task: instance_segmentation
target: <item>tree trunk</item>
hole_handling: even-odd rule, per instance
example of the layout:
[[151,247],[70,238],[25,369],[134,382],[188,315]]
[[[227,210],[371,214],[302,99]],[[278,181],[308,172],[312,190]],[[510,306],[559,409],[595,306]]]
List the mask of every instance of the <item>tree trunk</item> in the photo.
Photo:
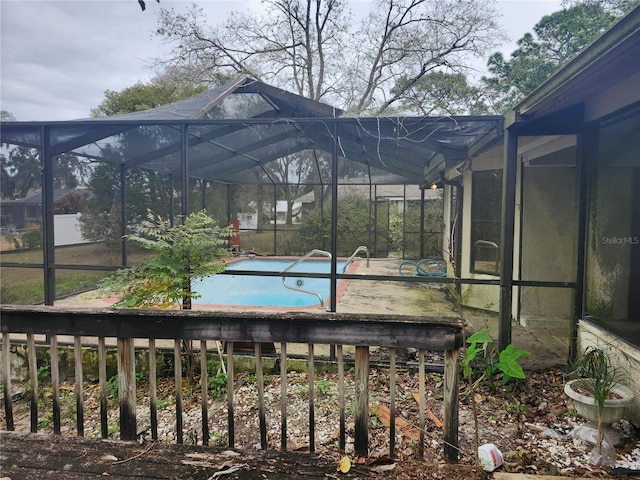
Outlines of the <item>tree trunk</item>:
[[[182,352],[185,358],[185,365],[187,376],[187,381],[189,385],[193,385],[195,374],[195,353],[194,353],[192,340],[182,340]],[[183,298],[182,309],[187,310],[192,310],[191,293],[191,287],[190,276],[189,279],[183,290]]]

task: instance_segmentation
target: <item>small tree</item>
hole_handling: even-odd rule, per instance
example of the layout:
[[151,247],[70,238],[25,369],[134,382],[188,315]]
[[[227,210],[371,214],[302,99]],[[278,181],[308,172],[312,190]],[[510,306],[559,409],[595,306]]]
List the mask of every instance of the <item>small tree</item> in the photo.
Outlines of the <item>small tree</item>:
[[[222,272],[227,267],[223,257],[229,253],[226,245],[232,230],[228,227],[221,228],[203,211],[187,216],[182,224],[174,226],[167,220],[148,210],[147,219],[143,221],[138,229],[138,234],[128,237],[145,248],[154,251],[155,255],[147,259],[139,266],[120,270],[102,282],[100,290],[105,291],[123,293],[122,298],[117,302],[117,306],[133,308],[147,308],[152,307],[169,308],[180,303],[182,309],[191,309],[191,300],[201,296],[192,290],[192,281]],[[183,342],[183,350],[185,354],[189,382],[193,382],[195,363],[194,353],[191,342]]]
[[138,234],[128,237],[145,248],[157,253],[138,266],[120,270],[102,282],[101,287],[103,291],[124,293],[117,305],[124,307],[156,307],[167,308],[181,303],[181,309],[191,309],[191,300],[200,296],[190,288],[193,280],[220,273],[225,269],[226,264],[222,257],[229,253],[226,244],[231,231],[228,227],[221,228],[203,211],[187,216],[182,224],[173,226],[167,221],[149,210],[147,217],[138,228]]

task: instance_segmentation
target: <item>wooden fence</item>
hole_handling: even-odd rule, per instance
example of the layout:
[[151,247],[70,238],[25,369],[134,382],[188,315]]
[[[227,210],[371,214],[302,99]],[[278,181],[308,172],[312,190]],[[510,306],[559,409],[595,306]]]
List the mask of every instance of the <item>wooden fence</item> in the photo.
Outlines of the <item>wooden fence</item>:
[[[419,392],[419,428],[418,457],[423,456],[425,423],[425,351],[444,351],[444,454],[447,461],[456,462],[458,458],[458,399],[459,351],[463,344],[463,325],[458,320],[427,317],[379,316],[327,313],[214,312],[174,310],[83,309],[2,305],[0,309],[2,338],[2,366],[6,423],[8,431],[14,429],[11,387],[10,347],[12,339],[25,338],[31,387],[31,431],[36,433],[38,426],[38,381],[36,359],[36,336],[44,335],[48,339],[53,395],[53,430],[59,434],[61,426],[58,336],[72,336],[75,361],[75,385],[82,385],[82,337],[97,337],[101,425],[102,437],[107,437],[107,412],[105,338],[115,338],[117,343],[120,415],[119,420],[121,440],[135,440],[137,432],[136,405],[135,339],[147,339],[149,347],[149,390],[152,438],[157,438],[156,357],[156,340],[173,340],[175,371],[176,438],[178,443],[183,443],[182,406],[182,365],[181,342],[200,341],[200,348],[206,353],[208,340],[226,342],[228,368],[227,403],[229,447],[234,447],[234,395],[233,342],[253,342],[255,346],[256,376],[261,445],[267,447],[266,405],[264,399],[261,343],[280,344],[281,398],[286,400],[287,344],[308,344],[308,378],[314,379],[314,345],[336,345],[339,398],[339,446],[344,450],[346,437],[343,346],[355,346],[354,446],[356,455],[367,456],[369,441],[369,349],[373,346],[389,348],[390,388],[389,397],[390,417],[389,452],[393,458],[395,445],[396,349],[402,347],[418,348]],[[207,444],[209,436],[207,375],[201,375],[203,443]],[[84,436],[83,393],[81,387],[75,389],[77,435]],[[309,429],[310,449],[314,452],[314,388],[311,380],[309,386]],[[287,450],[287,401],[281,401],[281,449]],[[207,355],[201,355],[201,369],[206,372]]]

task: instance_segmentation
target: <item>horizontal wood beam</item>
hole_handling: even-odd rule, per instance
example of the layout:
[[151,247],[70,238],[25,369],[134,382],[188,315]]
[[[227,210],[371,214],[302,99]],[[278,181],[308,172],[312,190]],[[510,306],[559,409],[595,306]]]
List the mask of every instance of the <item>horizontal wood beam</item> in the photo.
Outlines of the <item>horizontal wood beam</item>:
[[413,347],[439,351],[459,349],[463,344],[463,322],[457,318],[356,314],[344,314],[325,312],[253,312],[177,310],[109,309],[70,308],[50,306],[35,306],[1,305],[0,309],[2,333],[93,336],[102,337],[241,341],[257,342],[334,344],[393,347]]

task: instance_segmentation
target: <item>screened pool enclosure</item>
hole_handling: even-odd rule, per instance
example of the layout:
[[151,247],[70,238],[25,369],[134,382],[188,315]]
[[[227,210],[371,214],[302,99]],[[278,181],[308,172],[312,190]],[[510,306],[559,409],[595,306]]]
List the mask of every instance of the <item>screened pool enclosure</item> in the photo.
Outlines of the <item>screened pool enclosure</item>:
[[[233,224],[240,234],[230,247],[237,253],[271,256],[301,256],[314,249],[322,249],[337,257],[348,257],[360,246],[366,246],[372,257],[396,256],[401,259],[443,258],[447,249],[442,240],[442,200],[438,184],[424,184],[425,169],[467,158],[469,149],[479,140],[501,135],[503,117],[352,117],[338,109],[290,93],[249,78],[243,78],[182,101],[149,110],[121,115],[60,122],[2,122],[2,303],[44,303],[51,306],[58,297],[93,288],[100,279],[118,267],[136,264],[144,255],[125,240],[149,210],[176,223],[189,214],[203,209],[221,225]],[[330,274],[335,289],[336,280],[346,275],[335,269],[335,262]]]

